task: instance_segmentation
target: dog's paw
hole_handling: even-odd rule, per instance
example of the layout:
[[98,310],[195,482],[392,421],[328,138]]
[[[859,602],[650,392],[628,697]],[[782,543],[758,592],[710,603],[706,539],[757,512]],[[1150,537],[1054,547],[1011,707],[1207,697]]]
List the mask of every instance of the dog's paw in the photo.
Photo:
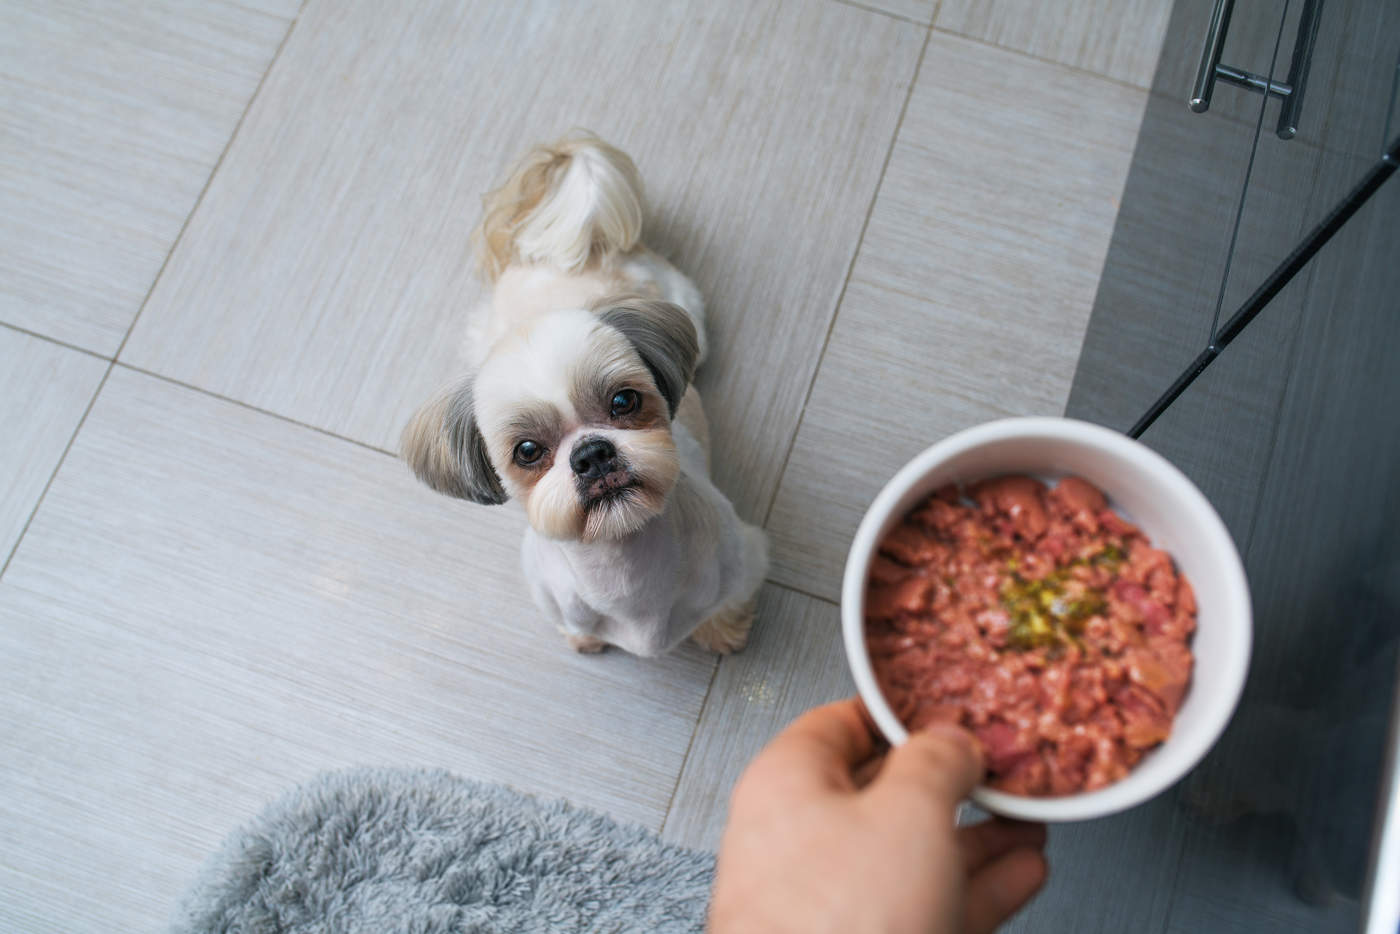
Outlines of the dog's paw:
[[607,648],[608,643],[593,636],[566,634],[566,640],[571,648],[581,654],[599,654]]
[[740,652],[746,645],[754,619],[755,607],[754,600],[737,606],[724,609],[704,621],[691,635],[691,639],[702,648],[724,655]]

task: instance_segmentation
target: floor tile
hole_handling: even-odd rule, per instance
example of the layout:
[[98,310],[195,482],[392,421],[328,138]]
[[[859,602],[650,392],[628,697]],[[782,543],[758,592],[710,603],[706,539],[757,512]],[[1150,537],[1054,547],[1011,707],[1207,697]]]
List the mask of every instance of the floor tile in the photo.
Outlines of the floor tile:
[[[1073,3],[1045,3],[1034,0],[941,0],[935,23],[937,28],[1143,87],[1150,88],[1174,0],[1085,0]],[[1097,100],[1090,98],[1080,102],[1086,112],[1098,108]]]
[[708,299],[713,352],[699,378],[715,429],[717,479],[747,516],[768,506],[927,31],[910,23],[838,3],[800,4],[730,0],[682,5],[619,0],[588,6],[547,2],[313,3],[303,13],[135,329],[123,358],[138,366],[380,447],[393,447],[410,412],[455,371],[464,310],[478,297],[466,249],[481,197],[525,146],[582,124],[631,151],[645,178],[652,208],[644,238],[694,276]]
[[748,647],[742,653],[722,659],[698,726],[662,833],[666,839],[690,846],[713,849],[717,845],[726,818],[729,793],[747,764],[783,727],[809,708],[856,694],[843,650],[839,613],[834,605],[774,585],[761,593],[757,623]]
[[[1147,94],[1110,81],[936,32],[931,43],[768,523],[774,546],[774,580],[826,599],[837,599],[845,551],[865,506],[892,473],[913,454],[955,431],[1000,416],[1063,413]],[[1085,98],[1098,102],[1091,113],[1080,112]]]
[[224,0],[90,3],[79,0],[19,0],[0,7],[0,220],[0,320],[110,357],[117,350],[298,8],[296,0],[267,0],[257,9]]
[[928,24],[933,19],[939,0],[836,0],[852,5],[879,11],[906,18],[920,24]]
[[103,389],[0,586],[0,892],[0,930],[152,930],[220,838],[275,796],[320,770],[359,764],[436,767],[574,801],[659,829],[713,673],[715,658],[692,647],[657,662],[622,655],[578,656],[529,607],[517,567],[521,518],[510,508],[475,507],[439,497],[420,487],[402,464],[380,453],[117,366]]
[[0,568],[4,565],[99,385],[108,365],[106,361],[0,326],[0,437],[5,441],[0,447]]

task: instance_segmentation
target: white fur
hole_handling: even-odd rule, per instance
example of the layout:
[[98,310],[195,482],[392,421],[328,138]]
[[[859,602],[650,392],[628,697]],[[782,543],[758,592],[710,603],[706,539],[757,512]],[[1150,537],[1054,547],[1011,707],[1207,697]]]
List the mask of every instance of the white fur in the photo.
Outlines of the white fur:
[[[649,430],[618,431],[606,426],[584,424],[569,391],[585,375],[601,376],[606,384],[647,379],[630,343],[590,312],[575,308],[541,314],[497,343],[475,379],[477,422],[487,442],[489,456],[511,497],[524,503],[531,526],[544,536],[557,539],[592,539],[605,530],[614,534],[633,531],[653,516],[642,503],[618,502],[601,514],[583,515],[567,453],[586,437],[607,439],[626,460],[636,478],[656,490],[669,490],[680,470],[669,431]],[[509,436],[510,419],[523,409],[551,409],[569,430],[552,443],[556,451],[551,467],[536,477],[532,491],[523,489],[509,468],[516,439]]]
[[[489,356],[483,363],[476,378],[477,410],[479,422],[489,438],[523,401],[537,399],[555,407],[570,421],[576,416],[568,390],[572,364],[582,347],[586,347],[600,327],[596,317],[577,307],[564,306],[565,310],[546,315],[542,312],[511,331],[495,343]],[[497,462],[498,473],[505,466]]]
[[685,309],[695,323],[703,361],[706,351],[704,304],[698,288],[677,268],[640,244],[644,199],[641,180],[629,158],[606,144],[584,138],[554,150],[569,153],[569,162],[558,183],[524,217],[514,235],[514,254],[518,259],[499,273],[491,299],[471,313],[464,356],[469,368],[476,369],[503,335],[542,313],[563,308],[583,308],[604,295],[629,292],[674,303]]
[[699,363],[705,359],[707,350],[704,303],[698,287],[667,260],[641,246],[615,264],[574,274],[551,265],[510,266],[501,274],[489,299],[471,311],[462,355],[469,370],[478,370],[497,342],[544,313],[560,309],[580,309],[609,294],[634,293],[671,302],[686,310],[695,325],[700,345]]
[[767,545],[762,532],[739,519],[730,503],[704,474],[704,452],[683,427],[673,423],[673,433],[681,459],[681,473],[664,512],[632,536],[620,540],[591,543],[552,540],[528,529],[522,547],[523,568],[535,601],[568,636],[595,638],[641,656],[655,656],[673,649],[707,619],[753,598],[767,573]]
[[589,259],[596,241],[602,240],[620,252],[630,251],[640,238],[643,208],[640,180],[630,165],[614,158],[602,147],[582,145],[576,148],[560,182],[530,214],[515,235],[514,243],[522,262],[528,264],[546,264],[570,273],[581,272]]
[[[743,522],[708,477],[706,448],[679,421],[662,428],[608,431],[604,425],[583,425],[572,392],[582,368],[598,374],[633,372],[635,380],[651,381],[628,339],[583,309],[610,294],[630,293],[679,305],[695,324],[702,360],[705,352],[705,311],[698,287],[674,266],[640,244],[643,201],[640,182],[628,158],[593,138],[541,149],[554,159],[566,152],[570,162],[546,194],[520,219],[512,241],[499,249],[494,291],[469,320],[465,357],[473,380],[476,419],[490,459],[512,499],[523,500],[530,525],[523,544],[524,569],[534,600],[580,651],[596,651],[602,641],[644,656],[668,651],[703,624],[723,614],[738,620],[728,651],[743,644],[745,609],[767,574],[766,542],[761,531]],[[583,514],[567,454],[583,436],[605,436],[656,494],[641,507],[626,496],[611,500],[599,534],[591,536],[586,526],[599,523]],[[544,474],[511,473],[513,419],[544,406],[558,412],[564,430]],[[704,417],[692,388],[687,399],[700,426]]]

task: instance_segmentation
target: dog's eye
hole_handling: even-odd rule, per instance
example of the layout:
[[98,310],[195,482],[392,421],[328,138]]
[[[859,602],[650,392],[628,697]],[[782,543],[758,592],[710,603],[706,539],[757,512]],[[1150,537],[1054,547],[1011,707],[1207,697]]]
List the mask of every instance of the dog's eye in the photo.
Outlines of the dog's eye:
[[612,397],[610,405],[611,416],[615,418],[631,414],[636,411],[640,404],[640,396],[635,390],[625,389],[618,392]]
[[544,447],[533,440],[526,440],[521,442],[515,447],[513,455],[515,462],[521,466],[528,466],[537,462],[544,453]]

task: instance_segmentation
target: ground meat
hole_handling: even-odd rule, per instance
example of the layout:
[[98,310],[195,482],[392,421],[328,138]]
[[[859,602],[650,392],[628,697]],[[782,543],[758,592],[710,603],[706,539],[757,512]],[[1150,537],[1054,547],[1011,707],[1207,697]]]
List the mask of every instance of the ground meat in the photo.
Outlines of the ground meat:
[[985,750],[991,787],[1020,795],[1062,795],[1102,787],[1124,777],[1149,749],[1166,739],[1189,683],[1193,661],[1189,646],[1197,610],[1190,586],[1167,555],[1110,508],[1102,492],[1078,477],[1065,477],[1052,490],[1029,476],[1004,476],[962,490],[949,486],[934,492],[886,536],[871,567],[866,600],[866,635],[877,680],[898,717],[913,731],[936,720],[960,724],[976,734]]

